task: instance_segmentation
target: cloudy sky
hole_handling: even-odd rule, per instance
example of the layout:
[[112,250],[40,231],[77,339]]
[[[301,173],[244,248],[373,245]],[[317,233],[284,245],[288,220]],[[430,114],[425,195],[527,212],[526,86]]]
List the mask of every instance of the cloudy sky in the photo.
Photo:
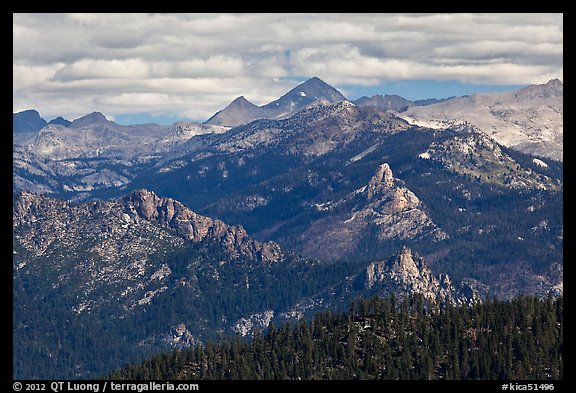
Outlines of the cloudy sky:
[[97,110],[121,124],[149,122],[169,124],[181,119],[203,121],[241,95],[257,105],[267,104],[310,77],[317,76],[338,89],[350,99],[377,94],[397,94],[409,99],[439,98],[485,91],[506,91],[555,78],[563,79],[563,14],[526,14],[13,14],[13,112],[35,108],[47,121],[60,115],[71,120]]

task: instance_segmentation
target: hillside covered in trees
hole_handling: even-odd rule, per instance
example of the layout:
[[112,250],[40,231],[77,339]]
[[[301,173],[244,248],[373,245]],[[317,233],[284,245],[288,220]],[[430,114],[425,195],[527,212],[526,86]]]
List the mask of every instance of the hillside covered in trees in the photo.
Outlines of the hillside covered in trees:
[[350,380],[354,379],[417,380],[441,379],[446,380],[554,380],[563,379],[563,298],[520,297],[510,301],[489,300],[469,307],[429,304],[417,295],[402,299],[377,297],[355,301],[347,312],[327,311],[319,314],[309,321],[301,320],[296,324],[289,323],[276,327],[271,325],[265,334],[258,331],[247,342],[239,337],[223,339],[217,343],[209,342],[205,345],[156,356],[139,365],[128,365],[110,375],[111,379],[140,380],[144,379],[167,380],[196,379],[253,380]]

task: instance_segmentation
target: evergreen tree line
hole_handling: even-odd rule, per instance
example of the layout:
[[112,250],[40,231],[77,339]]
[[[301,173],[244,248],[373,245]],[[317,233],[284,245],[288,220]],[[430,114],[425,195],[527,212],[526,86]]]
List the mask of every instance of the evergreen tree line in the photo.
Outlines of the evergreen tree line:
[[109,379],[144,380],[218,379],[225,380],[284,380],[305,379],[345,380],[358,379],[409,380],[457,379],[466,380],[523,380],[527,379],[546,380],[563,379],[563,298],[520,297],[510,301],[490,300],[470,306],[441,305],[428,303],[420,296],[415,295],[400,299],[394,297],[362,299],[352,303],[348,312],[328,311],[316,315],[312,320],[269,327],[265,335],[256,330],[251,340],[247,341],[238,336],[156,356],[138,365],[128,365],[110,375]]

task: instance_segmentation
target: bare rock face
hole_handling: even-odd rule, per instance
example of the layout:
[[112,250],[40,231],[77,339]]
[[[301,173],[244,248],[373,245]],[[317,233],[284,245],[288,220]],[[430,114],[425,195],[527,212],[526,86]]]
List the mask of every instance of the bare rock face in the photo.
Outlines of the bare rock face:
[[274,310],[268,310],[263,312],[253,314],[246,318],[242,318],[237,321],[232,328],[234,331],[242,336],[252,335],[255,329],[263,330],[268,327],[271,321],[274,316]]
[[388,163],[382,163],[379,167],[376,173],[372,178],[368,184],[366,191],[366,196],[370,201],[378,191],[382,189],[382,187],[394,187],[394,179],[393,174]]
[[238,259],[255,263],[267,263],[280,261],[284,254],[276,243],[262,243],[252,240],[241,226],[228,226],[223,222],[197,214],[173,199],[160,197],[148,190],[136,190],[122,199],[107,201],[96,201],[77,204],[62,200],[24,192],[14,195],[13,202],[14,264],[14,275],[25,274],[49,266],[55,288],[62,286],[72,286],[77,294],[71,308],[77,315],[113,302],[118,307],[115,311],[119,316],[151,302],[154,297],[171,288],[169,281],[172,271],[167,264],[158,265],[170,251],[186,248],[187,242],[197,243],[204,242],[209,247],[216,247],[222,254],[223,261],[234,261]]
[[456,98],[440,103],[421,107],[413,106],[400,115],[411,123],[434,128],[443,128],[465,123],[471,124],[501,144],[529,154],[533,154],[563,161],[563,83],[557,79],[553,79],[545,84],[529,86],[513,92],[503,93],[486,93]]
[[421,202],[413,192],[404,186],[402,181],[395,178],[389,165],[385,163],[380,165],[376,173],[372,178],[362,193],[367,200],[367,204],[354,213],[357,218],[362,218],[367,221],[375,223],[379,229],[378,235],[380,239],[405,239],[429,235],[439,240],[443,239],[448,236],[436,226],[424,211]]
[[169,198],[163,198],[148,190],[135,190],[122,200],[126,211],[134,217],[158,223],[162,226],[175,230],[177,234],[192,242],[199,242],[207,238],[211,238],[220,242],[233,257],[245,256],[251,258],[257,258],[265,262],[277,262],[281,256],[280,248],[276,243],[270,242],[264,244],[255,241],[250,238],[242,226],[229,226],[222,221],[197,214],[179,202]]
[[185,324],[179,324],[173,328],[168,332],[161,337],[161,342],[172,347],[181,348],[185,348],[197,345],[201,342],[194,337],[191,333],[187,328]]
[[194,337],[185,324],[181,323],[174,326],[167,331],[163,333],[148,337],[137,344],[140,346],[149,346],[164,345],[169,347],[182,349],[195,346],[201,344],[201,341]]
[[169,227],[175,230],[180,235],[193,242],[198,242],[205,238],[210,231],[213,234],[222,235],[227,226],[220,221],[211,219],[197,214],[178,202],[170,198],[161,198],[151,191],[145,190],[136,190],[123,199],[125,203],[125,208],[133,213],[135,212],[139,217],[148,221],[154,221],[163,226]]
[[365,234],[369,226],[376,226],[378,239],[382,241],[393,239],[411,239],[430,236],[435,240],[443,240],[449,236],[439,228],[434,223],[426,213],[424,207],[418,198],[412,191],[405,187],[403,181],[394,177],[392,170],[388,163],[384,163],[379,166],[367,185],[352,193],[342,200],[336,201],[330,205],[334,208],[342,206],[350,206],[350,211],[342,214],[332,214],[315,222],[302,237],[312,239],[305,243],[302,251],[305,255],[320,259],[338,259],[349,253],[353,253],[360,240]]
[[366,297],[377,296],[388,297],[392,295],[399,297],[404,297],[408,295],[420,295],[431,303],[436,303],[437,301],[460,305],[469,305],[480,301],[487,295],[487,287],[471,279],[453,283],[452,279],[446,274],[435,275],[425,263],[424,259],[407,247],[403,247],[401,250],[386,260],[373,261],[357,273],[346,278],[337,284],[311,297],[301,299],[291,308],[279,314],[280,319],[294,321],[337,304],[343,304],[350,300],[350,295]]
[[479,298],[477,290],[462,282],[459,288],[455,288],[449,276],[444,273],[436,277],[425,264],[423,258],[414,253],[405,246],[401,251],[386,261],[371,262],[366,269],[364,282],[365,288],[377,290],[381,288],[386,292],[398,295],[407,294],[421,294],[425,298],[432,301],[440,300],[458,304],[473,302]]

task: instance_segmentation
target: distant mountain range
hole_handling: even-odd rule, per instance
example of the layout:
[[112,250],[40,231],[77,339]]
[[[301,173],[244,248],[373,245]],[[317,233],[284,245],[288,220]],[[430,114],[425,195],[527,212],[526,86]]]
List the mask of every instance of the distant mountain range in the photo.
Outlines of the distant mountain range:
[[[370,106],[376,109],[396,113],[411,123],[436,128],[442,128],[456,124],[471,124],[492,137],[499,143],[526,153],[535,154],[561,161],[563,156],[563,83],[556,78],[543,85],[534,85],[509,93],[486,93],[443,99],[432,98],[423,100],[411,101],[396,95],[375,95],[371,97],[362,97],[351,102],[358,106]],[[260,119],[285,119],[310,106],[331,104],[349,100],[336,89],[318,78],[314,77],[297,86],[278,99],[262,106],[258,106],[250,102],[243,96],[238,97],[226,107],[209,118],[204,124],[228,127],[236,127]],[[71,124],[68,120],[59,117],[47,123],[34,109],[13,114],[13,133],[37,132],[48,124],[58,124],[67,127]],[[97,123],[99,119],[84,116],[81,124]],[[18,143],[23,140],[28,143],[29,139],[18,139]]]
[[[319,102],[343,98],[337,91],[317,78],[313,78],[262,108],[285,108],[291,101],[305,107],[289,117],[281,119],[259,119],[231,129],[223,126],[181,122],[168,127],[155,124],[122,126],[106,119],[103,114],[96,112],[75,120],[68,125],[50,124],[35,133],[30,142],[14,145],[13,185],[15,190],[39,192],[78,201],[121,196],[133,189],[146,188],[181,201],[197,211],[245,226],[259,240],[273,240],[309,257],[329,260],[355,258],[383,257],[392,252],[391,241],[438,241],[459,236],[451,223],[440,224],[446,213],[434,208],[449,190],[436,188],[438,183],[446,183],[465,200],[451,205],[481,230],[487,230],[478,218],[464,211],[471,201],[488,199],[494,193],[562,192],[562,164],[544,157],[530,157],[506,148],[476,126],[459,120],[438,120],[433,129],[406,122],[419,111],[438,111],[459,102],[483,102],[500,96],[502,102],[519,101],[518,108],[536,107],[538,100],[557,100],[563,88],[560,81],[552,81],[545,85],[532,86],[513,93],[470,96],[418,107],[399,97],[379,96],[362,100],[362,106],[343,100],[333,103]],[[394,180],[381,194],[365,191],[385,163]],[[546,123],[541,116],[530,124]],[[562,127],[553,133],[562,135]],[[408,107],[400,114],[395,110]],[[380,251],[371,256],[372,249]]]
[[521,151],[559,160],[563,160],[563,83],[556,78],[543,85],[532,85],[519,90],[507,93],[485,93],[451,99],[437,104],[420,107],[410,107],[401,116],[412,123],[430,127],[443,128],[451,124],[465,122],[473,125],[483,132],[495,139],[498,143]]
[[41,118],[39,113],[35,110],[26,110],[21,112],[15,113],[13,115],[13,133],[38,132],[47,125],[52,124],[57,124],[62,125],[66,127],[72,123],[70,121],[65,119],[60,116],[48,122],[42,118]]
[[320,104],[334,103],[346,100],[346,98],[337,90],[318,78],[314,77],[299,85],[278,99],[262,106],[257,106],[251,103],[242,96],[236,99],[224,109],[218,112],[206,121],[207,124],[234,127],[259,119],[280,119],[287,118],[311,105]]
[[[243,96],[238,97],[230,104],[207,120],[206,124],[234,127],[245,124],[258,119],[281,119],[286,118],[310,106],[337,103],[343,101],[349,101],[343,94],[317,77],[314,77],[299,85],[278,99],[262,106],[257,106],[251,103]],[[430,99],[414,101],[410,101],[396,95],[375,95],[371,97],[364,96],[351,102],[358,106],[370,106],[379,110],[388,111],[403,112],[412,106],[421,106],[439,103],[449,99]]]
[[563,243],[562,82],[555,80],[509,93],[478,94],[419,105],[397,96],[381,95],[352,102],[316,77],[260,108],[240,98],[204,123],[118,125],[97,111],[70,122],[60,118],[45,124],[36,110],[13,115],[13,243],[15,378],[85,378],[170,347],[185,347],[233,331],[245,335],[270,324],[310,316],[321,310],[347,306],[355,296],[417,294],[461,304],[491,296],[506,300],[520,295],[557,296],[563,293]]

